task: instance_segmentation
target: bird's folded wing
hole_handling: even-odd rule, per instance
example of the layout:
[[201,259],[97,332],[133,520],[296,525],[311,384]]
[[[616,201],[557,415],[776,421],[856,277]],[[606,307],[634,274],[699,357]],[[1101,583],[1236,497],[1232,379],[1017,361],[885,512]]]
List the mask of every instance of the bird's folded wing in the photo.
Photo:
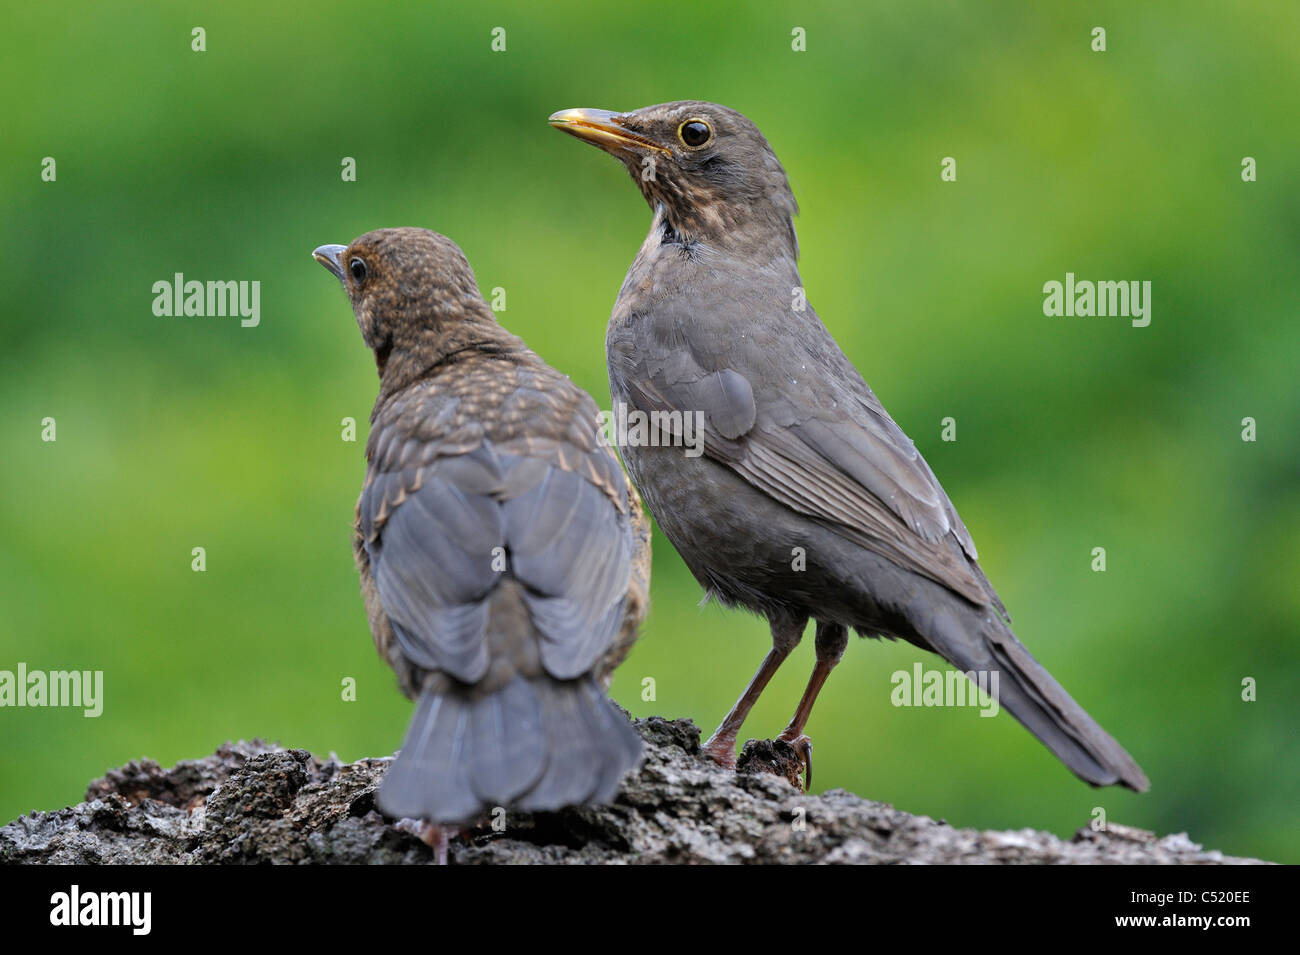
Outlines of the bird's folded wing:
[[[505,453],[485,439],[473,450],[440,455],[428,445],[409,445],[421,460],[408,466],[370,473],[360,503],[362,530],[380,598],[405,656],[423,668],[440,670],[470,684],[484,677],[490,662],[487,635],[489,594],[507,578],[519,581],[536,633],[544,667],[557,678],[566,679],[587,672],[612,642],[620,624],[623,598],[630,574],[631,542],[629,519],[588,476],[618,469],[618,465],[603,448],[580,454],[560,441],[548,448],[543,441],[531,440],[528,455]],[[601,455],[609,461],[589,461],[591,455]]]
[[[621,626],[632,568],[633,536],[628,513],[614,506],[603,491],[580,473],[551,466],[541,480],[504,503],[507,543],[513,575],[525,585],[524,599],[541,638],[541,658],[546,670],[557,679],[569,679],[590,671],[612,644]],[[613,468],[619,467],[607,451],[597,450]]]
[[748,378],[732,368],[706,369],[680,361],[663,364],[646,376],[631,376],[624,382],[634,402],[645,411],[703,412],[706,454],[735,471],[752,485],[795,510],[828,523],[841,533],[983,606],[990,601],[984,585],[961,554],[947,543],[951,532],[967,555],[974,558],[974,547],[941,487],[915,447],[880,408],[878,414],[853,393],[840,389],[833,408],[818,400],[803,406],[766,388],[757,400]]

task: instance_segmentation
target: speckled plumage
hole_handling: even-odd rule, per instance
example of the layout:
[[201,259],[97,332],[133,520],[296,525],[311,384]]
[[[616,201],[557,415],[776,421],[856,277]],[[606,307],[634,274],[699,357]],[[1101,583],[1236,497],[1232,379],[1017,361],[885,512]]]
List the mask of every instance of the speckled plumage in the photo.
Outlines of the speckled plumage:
[[611,451],[602,444],[595,401],[496,323],[460,250],[447,238],[419,229],[390,229],[364,234],[348,247],[317,251],[346,287],[365,342],[374,351],[381,381],[366,449],[368,470],[357,506],[353,547],[375,645],[417,707],[406,741],[378,796],[387,813],[442,823],[465,822],[496,805],[535,810],[611,799],[622,776],[639,758],[640,744],[630,726],[604,695],[613,671],[629,651],[648,605],[649,529],[638,498]]

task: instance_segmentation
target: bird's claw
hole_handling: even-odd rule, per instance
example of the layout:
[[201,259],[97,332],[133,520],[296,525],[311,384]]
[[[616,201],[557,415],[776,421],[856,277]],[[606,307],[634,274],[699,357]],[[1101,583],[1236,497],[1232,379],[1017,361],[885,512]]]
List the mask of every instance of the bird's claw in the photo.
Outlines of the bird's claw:
[[806,734],[789,734],[783,733],[777,738],[790,745],[798,757],[803,767],[804,787],[805,792],[810,790],[812,782],[812,741]]

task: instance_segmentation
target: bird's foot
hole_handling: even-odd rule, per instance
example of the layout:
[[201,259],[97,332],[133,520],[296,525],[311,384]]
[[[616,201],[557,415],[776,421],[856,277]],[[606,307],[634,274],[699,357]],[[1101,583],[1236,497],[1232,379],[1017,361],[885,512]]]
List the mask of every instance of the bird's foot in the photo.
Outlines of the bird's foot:
[[700,753],[722,768],[726,769],[735,770],[737,766],[737,757],[735,747],[736,738],[734,734],[731,735],[716,733],[701,746]]
[[812,776],[812,742],[809,736],[802,733],[794,733],[786,731],[776,738],[789,744],[799,758],[803,768],[803,787],[805,792],[811,788]]
[[448,850],[450,838],[458,832],[454,827],[434,825],[423,820],[404,818],[397,822],[396,827],[400,830],[410,833],[430,847],[434,855],[434,865],[448,865]]
[[806,790],[807,781],[810,777],[811,753],[811,742],[796,740],[792,742],[782,738],[757,740],[752,738],[746,742],[739,757],[737,771],[743,774],[766,774],[781,777],[798,789]]

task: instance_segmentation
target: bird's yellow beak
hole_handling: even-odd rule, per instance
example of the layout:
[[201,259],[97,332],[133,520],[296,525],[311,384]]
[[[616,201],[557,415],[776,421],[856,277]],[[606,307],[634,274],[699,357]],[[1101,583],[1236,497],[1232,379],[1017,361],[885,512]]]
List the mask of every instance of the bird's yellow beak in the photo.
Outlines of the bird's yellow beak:
[[669,155],[669,150],[644,137],[629,130],[624,125],[624,115],[607,110],[578,108],[558,111],[549,117],[549,125],[612,153],[650,150]]

